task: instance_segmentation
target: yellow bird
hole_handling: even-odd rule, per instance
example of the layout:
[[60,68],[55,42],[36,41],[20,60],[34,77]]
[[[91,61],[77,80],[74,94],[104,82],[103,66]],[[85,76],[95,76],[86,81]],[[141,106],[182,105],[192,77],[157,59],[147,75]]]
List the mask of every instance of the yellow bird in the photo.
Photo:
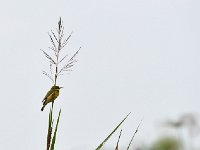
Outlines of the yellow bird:
[[54,86],[52,86],[52,87],[47,93],[42,102],[43,102],[43,108],[42,106],[41,111],[43,111],[45,106],[49,103],[54,101],[59,95],[59,90],[64,87]]

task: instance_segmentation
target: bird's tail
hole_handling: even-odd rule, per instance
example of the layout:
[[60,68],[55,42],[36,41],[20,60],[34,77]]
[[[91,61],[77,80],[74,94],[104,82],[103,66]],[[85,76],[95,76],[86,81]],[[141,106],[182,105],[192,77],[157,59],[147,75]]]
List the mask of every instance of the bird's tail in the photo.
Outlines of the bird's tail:
[[43,111],[45,106],[45,104],[41,109],[41,111]]

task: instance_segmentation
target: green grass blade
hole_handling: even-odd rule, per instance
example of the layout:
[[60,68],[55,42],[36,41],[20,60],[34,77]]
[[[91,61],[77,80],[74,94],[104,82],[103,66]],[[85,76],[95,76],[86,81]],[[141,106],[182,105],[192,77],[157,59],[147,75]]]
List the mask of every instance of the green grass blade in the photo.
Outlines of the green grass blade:
[[141,120],[138,126],[137,127],[137,128],[134,133],[131,139],[127,148],[127,150],[129,150],[131,144],[136,134],[137,133],[140,126],[142,122],[142,120]]
[[100,150],[102,147],[107,141],[115,132],[122,124],[127,118],[130,114],[130,112],[116,127],[115,128],[105,139],[95,150]]
[[49,116],[48,127],[47,140],[47,150],[49,150],[51,142],[52,128],[53,124],[52,117],[52,111],[53,111],[51,107],[50,109]]
[[61,111],[61,110],[60,108],[59,115],[58,116],[56,125],[54,133],[51,144],[51,146],[50,150],[54,150],[54,147],[56,139],[56,135],[58,127],[60,117]]
[[115,150],[118,150],[120,138],[121,136],[122,131],[121,129],[118,139]]

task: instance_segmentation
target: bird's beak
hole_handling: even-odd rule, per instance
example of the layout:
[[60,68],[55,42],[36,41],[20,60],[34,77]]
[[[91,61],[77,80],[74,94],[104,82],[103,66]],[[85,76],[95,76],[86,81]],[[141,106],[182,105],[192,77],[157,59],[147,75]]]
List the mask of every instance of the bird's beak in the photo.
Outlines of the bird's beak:
[[62,88],[64,87],[60,87],[60,89]]

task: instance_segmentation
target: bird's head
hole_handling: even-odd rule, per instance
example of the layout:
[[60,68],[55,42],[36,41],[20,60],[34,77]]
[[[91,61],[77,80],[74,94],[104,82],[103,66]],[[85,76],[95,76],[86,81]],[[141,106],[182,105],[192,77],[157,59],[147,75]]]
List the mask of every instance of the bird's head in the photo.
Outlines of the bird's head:
[[55,86],[51,86],[53,87],[50,89],[58,90],[64,87]]

